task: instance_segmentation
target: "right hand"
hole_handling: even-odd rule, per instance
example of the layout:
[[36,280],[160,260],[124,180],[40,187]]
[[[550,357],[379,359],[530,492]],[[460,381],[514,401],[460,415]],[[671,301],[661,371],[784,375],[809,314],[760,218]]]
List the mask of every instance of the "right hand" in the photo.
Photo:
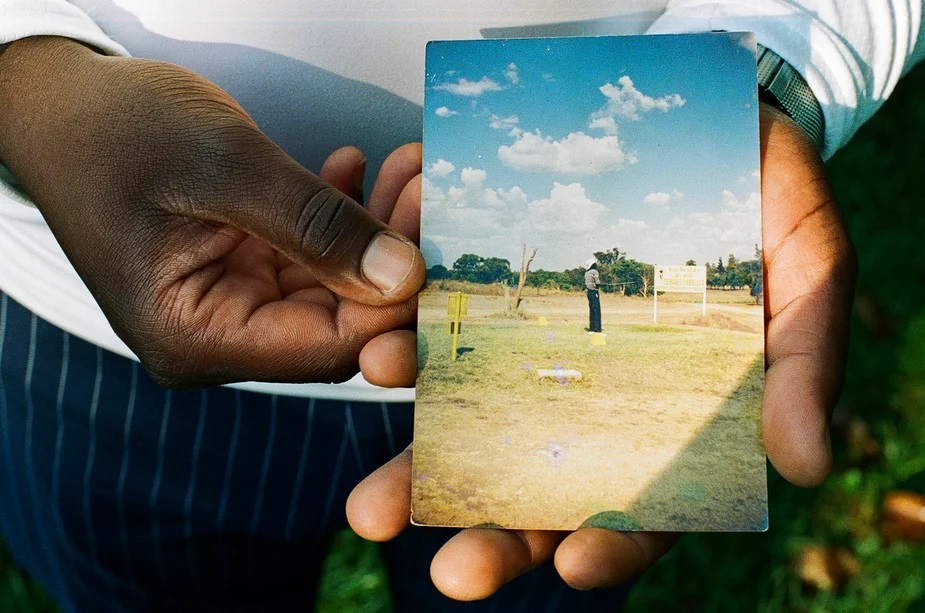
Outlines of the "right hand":
[[[760,107],[761,130],[763,247],[766,276],[766,380],[762,408],[763,438],[771,461],[784,478],[799,486],[819,486],[831,469],[831,448],[827,429],[830,413],[838,397],[845,368],[849,319],[856,275],[856,257],[837,210],[821,160],[804,131],[790,118],[764,103]],[[441,548],[431,564],[431,577],[441,592],[460,601],[487,598],[506,583],[552,557],[563,581],[578,589],[591,589],[625,583],[643,572],[671,547],[679,535],[665,532],[623,532],[584,527],[572,533],[545,531],[472,528],[460,531]],[[362,537],[376,541],[391,540],[409,525],[411,506],[412,452],[411,446],[358,485],[347,500],[347,517],[353,529]],[[397,208],[411,209],[402,196]]]
[[[379,384],[406,381],[415,367],[414,334],[401,331],[413,322],[416,309],[414,297],[424,278],[423,258],[412,242],[373,216],[343,192],[360,199],[365,162],[357,149],[343,149],[327,160],[320,179],[303,168],[273,143],[227,93],[208,81],[177,66],[155,61],[102,56],[74,41],[50,36],[15,41],[0,56],[0,160],[18,176],[49,224],[55,236],[116,331],[160,383],[183,387],[243,380],[304,381],[343,381],[356,374],[362,348]],[[398,201],[400,190],[421,168],[386,162],[373,195],[386,203]]]

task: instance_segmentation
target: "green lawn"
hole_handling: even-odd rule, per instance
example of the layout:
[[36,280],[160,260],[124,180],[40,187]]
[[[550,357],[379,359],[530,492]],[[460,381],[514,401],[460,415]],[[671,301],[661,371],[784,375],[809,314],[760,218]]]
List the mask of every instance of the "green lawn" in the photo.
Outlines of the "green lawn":
[[[925,493],[925,251],[925,213],[922,209],[925,127],[925,66],[908,76],[881,113],[829,165],[831,176],[860,259],[860,276],[845,390],[838,409],[841,416],[854,415],[866,421],[883,450],[879,457],[864,458],[837,432],[833,439],[836,462],[833,477],[822,487],[811,491],[794,488],[772,473],[769,481],[770,529],[766,534],[688,535],[636,585],[629,604],[629,611],[884,611],[925,610],[925,549],[920,545],[886,544],[880,536],[880,507],[884,495],[897,487]],[[346,533],[337,540],[326,570],[320,608],[325,611],[389,611],[388,597],[380,566],[373,547]],[[794,571],[794,559],[806,545],[840,547],[854,555],[860,565],[856,574],[836,590],[816,590],[805,587]],[[14,568],[5,554],[0,552],[0,611],[50,611],[47,598]]]

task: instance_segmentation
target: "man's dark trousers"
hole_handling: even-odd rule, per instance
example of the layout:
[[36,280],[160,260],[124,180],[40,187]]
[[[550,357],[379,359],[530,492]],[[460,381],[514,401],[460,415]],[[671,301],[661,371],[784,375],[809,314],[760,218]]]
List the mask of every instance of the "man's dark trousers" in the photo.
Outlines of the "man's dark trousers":
[[592,332],[601,332],[601,313],[599,295],[598,290],[587,290],[587,296],[589,304],[590,315],[589,330]]

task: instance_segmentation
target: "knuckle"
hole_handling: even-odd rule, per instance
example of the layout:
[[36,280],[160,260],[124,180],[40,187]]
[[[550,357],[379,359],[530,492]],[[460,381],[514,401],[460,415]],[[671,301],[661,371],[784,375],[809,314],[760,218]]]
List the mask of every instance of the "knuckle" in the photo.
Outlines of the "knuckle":
[[351,204],[344,195],[334,188],[326,185],[314,185],[307,193],[303,194],[296,209],[297,214],[294,228],[299,241],[298,246],[302,252],[318,259],[336,258],[347,246],[352,229],[347,209]]

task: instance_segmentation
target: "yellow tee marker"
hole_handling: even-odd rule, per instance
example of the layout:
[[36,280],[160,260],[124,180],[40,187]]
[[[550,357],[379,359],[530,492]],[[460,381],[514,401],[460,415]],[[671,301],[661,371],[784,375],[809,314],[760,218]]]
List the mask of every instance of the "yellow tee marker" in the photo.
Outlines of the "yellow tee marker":
[[447,312],[450,319],[448,323],[448,331],[452,336],[452,349],[451,360],[456,362],[457,356],[458,339],[461,325],[460,319],[467,315],[468,295],[461,292],[454,292],[449,295]]

